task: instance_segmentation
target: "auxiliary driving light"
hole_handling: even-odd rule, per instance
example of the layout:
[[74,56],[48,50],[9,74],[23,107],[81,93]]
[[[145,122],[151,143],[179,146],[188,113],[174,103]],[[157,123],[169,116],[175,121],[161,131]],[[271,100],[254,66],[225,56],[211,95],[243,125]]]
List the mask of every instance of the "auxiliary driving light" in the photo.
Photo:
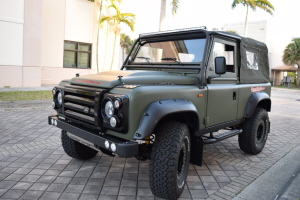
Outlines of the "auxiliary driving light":
[[113,127],[116,127],[117,123],[117,121],[116,117],[111,117],[110,121],[110,125]]
[[116,150],[116,146],[113,142],[111,145],[111,149],[114,153]]
[[51,123],[53,126],[54,122],[54,119],[51,119]]
[[57,126],[57,122],[58,121],[54,120],[54,126]]
[[114,107],[117,109],[119,109],[121,104],[120,100],[116,99],[114,102]]
[[108,141],[105,141],[105,147],[108,148],[109,148],[110,145]]

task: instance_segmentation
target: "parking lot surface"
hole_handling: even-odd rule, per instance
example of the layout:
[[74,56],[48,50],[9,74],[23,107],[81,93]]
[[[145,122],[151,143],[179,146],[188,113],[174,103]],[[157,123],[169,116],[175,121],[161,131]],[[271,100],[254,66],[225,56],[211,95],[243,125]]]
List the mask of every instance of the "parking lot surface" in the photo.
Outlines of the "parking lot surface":
[[[118,157],[109,157],[100,152],[92,159],[85,161],[72,159],[64,153],[60,140],[60,129],[47,125],[47,116],[55,112],[48,106],[16,106],[10,107],[8,103],[0,108],[0,199],[116,199],[120,200],[133,199],[147,200],[156,199],[151,193],[149,183],[149,161],[139,161],[134,158],[127,159]],[[205,146],[202,167],[190,164],[186,187],[180,199],[232,199],[287,154],[300,144],[300,93],[286,90],[272,90],[272,112],[270,112],[271,129],[266,146],[262,152],[255,156],[243,153],[239,148],[237,136],[214,144]]]

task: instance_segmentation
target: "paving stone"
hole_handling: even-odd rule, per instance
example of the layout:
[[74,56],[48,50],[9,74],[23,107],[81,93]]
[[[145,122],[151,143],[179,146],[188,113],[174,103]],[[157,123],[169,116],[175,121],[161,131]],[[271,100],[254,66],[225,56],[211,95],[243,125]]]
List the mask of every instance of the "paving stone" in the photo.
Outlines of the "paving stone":
[[136,194],[136,190],[138,190],[134,187],[135,188],[131,187],[120,187],[119,195],[124,196],[135,196]]
[[12,189],[21,190],[26,190],[32,186],[34,184],[30,182],[19,182],[15,184],[12,188]]
[[26,175],[16,174],[12,174],[10,175],[3,180],[12,181],[19,181]]
[[17,199],[21,197],[26,191],[27,190],[10,190],[6,192],[1,198],[6,199]]
[[151,191],[150,188],[138,188],[138,191],[137,196],[154,196]]
[[62,194],[59,199],[62,200],[71,200],[78,199],[80,195],[80,193],[62,193]]
[[117,200],[117,197],[119,196],[113,195],[100,195],[98,199],[99,200]]
[[39,197],[44,193],[41,191],[26,191],[20,198],[20,199],[24,199],[28,200],[28,199],[32,200],[39,199]]
[[35,182],[48,183],[52,183],[56,178],[56,176],[42,176]]
[[67,186],[67,184],[57,184],[53,183],[48,187],[47,191],[57,192],[60,193],[58,192],[63,192],[64,190]]
[[82,195],[81,193],[79,200],[86,200],[97,199],[98,197],[98,195],[88,194],[83,193]]
[[61,195],[61,193],[53,192],[45,192],[40,198],[41,200],[45,200],[43,199],[48,200],[54,200],[59,199],[59,198]]
[[0,189],[0,197],[9,190],[7,189]]
[[101,191],[101,195],[105,195],[112,196],[118,194],[119,188],[120,187],[103,187]]
[[18,182],[14,181],[1,181],[0,184],[0,189],[9,189]]
[[203,199],[208,197],[208,195],[206,191],[204,190],[190,190],[191,195],[193,199],[197,199],[202,198]]
[[27,176],[23,176],[25,177],[20,180],[23,182],[36,182],[40,177],[40,175],[25,175]]
[[[65,188],[65,192],[72,193],[72,192],[77,193],[81,193],[83,190],[85,186],[86,185],[68,185],[66,189]],[[99,189],[100,191],[100,188]]]
[[70,184],[75,185],[79,185],[86,184],[88,180],[88,178],[80,178],[76,177],[72,179],[70,183]]

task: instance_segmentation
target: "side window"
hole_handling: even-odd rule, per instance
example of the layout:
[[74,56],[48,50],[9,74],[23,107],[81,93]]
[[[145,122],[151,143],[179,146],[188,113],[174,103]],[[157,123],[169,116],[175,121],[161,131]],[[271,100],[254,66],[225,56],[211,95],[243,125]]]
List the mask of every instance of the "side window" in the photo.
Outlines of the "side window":
[[225,57],[226,61],[226,64],[227,72],[225,75],[229,73],[235,73],[235,66],[234,59],[235,51],[234,46],[227,44],[226,44],[219,42],[215,42],[212,50],[211,53],[207,69],[207,74],[208,76],[216,74],[215,73],[215,62],[214,64],[215,57],[221,56]]

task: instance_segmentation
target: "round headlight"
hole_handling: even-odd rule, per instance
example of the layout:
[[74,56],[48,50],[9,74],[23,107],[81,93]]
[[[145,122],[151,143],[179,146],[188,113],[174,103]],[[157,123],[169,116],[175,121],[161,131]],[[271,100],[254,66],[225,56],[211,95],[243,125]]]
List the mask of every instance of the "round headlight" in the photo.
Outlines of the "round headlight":
[[113,116],[114,112],[114,107],[112,102],[111,101],[107,101],[105,105],[105,113],[108,118],[111,118]]
[[62,93],[60,90],[57,94],[57,102],[58,106],[61,106],[62,104]]

